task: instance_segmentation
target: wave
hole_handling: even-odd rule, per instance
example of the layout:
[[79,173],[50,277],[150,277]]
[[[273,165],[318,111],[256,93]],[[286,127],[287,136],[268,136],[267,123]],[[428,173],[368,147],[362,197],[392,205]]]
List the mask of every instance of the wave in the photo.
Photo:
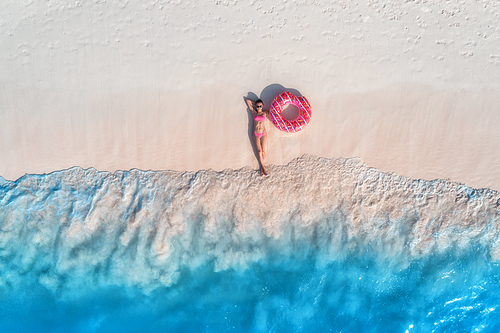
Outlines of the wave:
[[236,170],[187,172],[130,170],[111,173],[74,168],[45,175],[27,175],[14,182],[0,179],[0,288],[14,290],[34,282],[62,295],[69,289],[73,294],[82,287],[99,288],[103,286],[132,286],[148,292],[177,283],[183,271],[196,269],[210,265],[214,272],[229,271],[242,271],[257,263],[290,262],[298,258],[314,257],[315,265],[325,265],[355,257],[369,257],[396,270],[401,270],[418,260],[451,251],[456,255],[481,247],[491,263],[500,260],[499,225],[500,193],[489,189],[475,189],[447,180],[417,180],[369,168],[359,159],[328,159],[305,155],[284,166],[270,166],[270,177],[262,177],[249,167]]

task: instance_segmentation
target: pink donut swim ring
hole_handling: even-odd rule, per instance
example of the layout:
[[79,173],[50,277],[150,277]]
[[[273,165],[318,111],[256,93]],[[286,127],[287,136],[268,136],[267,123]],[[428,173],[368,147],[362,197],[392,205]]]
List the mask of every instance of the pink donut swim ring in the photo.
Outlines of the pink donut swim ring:
[[[311,116],[311,105],[305,97],[298,97],[287,91],[278,95],[273,101],[270,107],[270,118],[275,127],[282,131],[285,131],[291,133],[297,132],[303,128],[309,123]],[[287,120],[282,115],[283,108],[289,104],[294,104],[299,110],[299,114],[297,118],[293,120]]]

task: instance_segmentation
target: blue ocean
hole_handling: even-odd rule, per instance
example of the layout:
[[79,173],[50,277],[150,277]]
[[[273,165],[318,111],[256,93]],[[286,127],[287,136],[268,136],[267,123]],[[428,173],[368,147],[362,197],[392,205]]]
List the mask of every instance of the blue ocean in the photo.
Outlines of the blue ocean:
[[447,180],[415,180],[367,167],[360,159],[329,159],[305,155],[283,166],[270,166],[270,177],[262,177],[254,169],[188,172],[133,170],[113,173],[74,168],[45,175],[27,175],[14,182],[0,178],[0,326],[2,332],[376,332],[500,332],[500,193],[489,189],[475,189]]

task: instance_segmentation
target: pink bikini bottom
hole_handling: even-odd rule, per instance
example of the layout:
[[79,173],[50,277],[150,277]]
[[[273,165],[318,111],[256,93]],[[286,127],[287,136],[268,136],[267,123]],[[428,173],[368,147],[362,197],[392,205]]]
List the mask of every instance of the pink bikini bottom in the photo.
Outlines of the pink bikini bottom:
[[258,133],[254,132],[255,135],[260,138],[266,134],[266,132]]

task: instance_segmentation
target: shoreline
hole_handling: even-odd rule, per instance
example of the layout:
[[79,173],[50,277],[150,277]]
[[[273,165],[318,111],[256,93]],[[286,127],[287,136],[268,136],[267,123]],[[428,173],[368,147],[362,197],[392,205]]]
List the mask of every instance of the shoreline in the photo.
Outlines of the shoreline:
[[[267,164],[272,172],[269,176],[264,176],[260,175],[259,169],[248,166],[245,166],[235,169],[228,168],[220,170],[215,170],[211,168],[195,170],[155,170],[151,169],[145,170],[134,168],[123,170],[118,169],[113,171],[99,170],[93,167],[83,168],[79,166],[74,166],[66,169],[56,170],[45,173],[27,173],[15,180],[8,180],[0,175],[0,186],[12,185],[22,183],[32,177],[47,177],[59,179],[63,179],[71,174],[82,176],[86,178],[95,176],[102,177],[134,177],[138,175],[149,176],[153,177],[160,176],[169,175],[175,178],[180,177],[192,176],[195,177],[199,174],[212,175],[226,175],[232,177],[236,173],[245,174],[249,172],[255,172],[255,180],[260,180],[259,183],[272,181],[274,173],[281,177],[288,168],[294,169],[301,164],[317,164],[320,168],[327,164],[340,166],[343,168],[347,165],[355,166],[362,173],[368,171],[378,173],[385,179],[391,179],[395,181],[414,182],[418,183],[423,182],[428,185],[435,184],[445,185],[457,189],[461,188],[457,193],[465,191],[468,192],[464,188],[474,191],[496,193],[500,193],[500,191],[486,187],[480,188],[475,188],[463,183],[443,178],[429,179],[422,179],[401,175],[391,171],[387,172],[382,171],[374,167],[368,166],[363,160],[358,157],[342,158],[326,158],[306,153],[298,157],[294,158],[285,164],[276,165],[272,164]],[[307,174],[307,176],[320,176],[321,172],[317,174]]]

